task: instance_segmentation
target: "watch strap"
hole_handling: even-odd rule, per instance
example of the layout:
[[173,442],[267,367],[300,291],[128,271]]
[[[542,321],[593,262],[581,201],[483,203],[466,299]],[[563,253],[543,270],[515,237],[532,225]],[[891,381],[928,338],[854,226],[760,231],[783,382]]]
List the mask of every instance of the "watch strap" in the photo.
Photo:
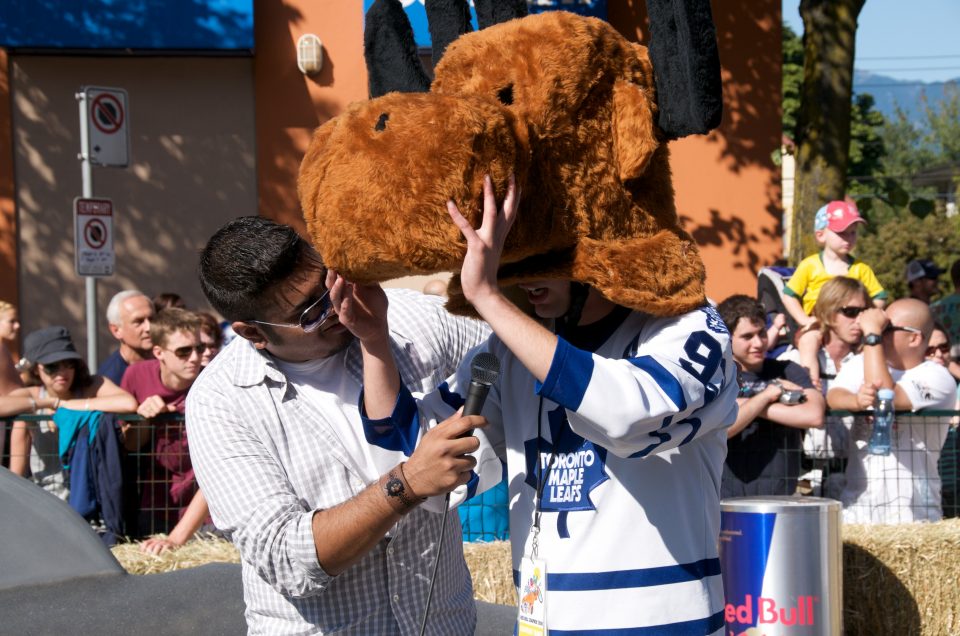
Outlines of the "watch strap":
[[410,487],[404,476],[401,462],[380,479],[381,487],[388,502],[394,510],[400,514],[406,514],[425,500],[417,496]]

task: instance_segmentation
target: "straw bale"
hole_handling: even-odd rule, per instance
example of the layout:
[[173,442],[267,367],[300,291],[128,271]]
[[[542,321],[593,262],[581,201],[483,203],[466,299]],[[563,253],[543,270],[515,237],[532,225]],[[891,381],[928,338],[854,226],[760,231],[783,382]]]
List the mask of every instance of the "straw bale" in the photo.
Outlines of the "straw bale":
[[921,634],[925,636],[956,636],[960,631],[960,520],[953,519],[935,523],[921,523],[886,526],[845,525],[842,530],[844,542],[843,561],[844,626],[846,634]]
[[[849,635],[867,635],[894,634],[932,636],[957,636],[960,631],[960,520],[953,519],[940,522],[882,526],[847,525],[843,527],[843,607],[845,633]],[[116,545],[112,551],[125,569],[132,574],[147,574],[194,567],[210,562],[239,562],[238,552],[228,541],[210,536],[191,541],[181,548],[155,556],[142,553],[136,543]],[[475,598],[486,602],[516,606],[516,594],[513,582],[509,541],[464,544],[465,557],[473,579]]]
[[464,543],[464,555],[473,580],[474,594],[475,599],[497,604],[517,606],[516,588],[514,587],[510,541],[495,541],[487,543]]
[[[195,567],[213,562],[240,563],[239,554],[231,542],[212,535],[199,535],[178,549],[166,550],[158,556],[142,552],[138,542],[118,544],[111,549],[114,555],[127,572],[140,575],[167,572]],[[166,537],[161,534],[156,537]]]

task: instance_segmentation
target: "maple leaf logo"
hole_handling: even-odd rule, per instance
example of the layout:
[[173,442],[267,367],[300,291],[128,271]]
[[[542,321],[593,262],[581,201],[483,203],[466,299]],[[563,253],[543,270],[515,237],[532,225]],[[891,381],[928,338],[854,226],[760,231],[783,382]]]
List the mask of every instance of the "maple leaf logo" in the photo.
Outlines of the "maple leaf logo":
[[541,510],[545,512],[558,512],[558,535],[563,538],[568,538],[567,515],[570,511],[588,511],[597,510],[589,495],[598,486],[609,479],[605,471],[606,449],[600,447],[571,431],[563,406],[548,413],[551,441],[539,437],[523,442],[527,468],[525,483],[537,490],[545,477],[542,493]]

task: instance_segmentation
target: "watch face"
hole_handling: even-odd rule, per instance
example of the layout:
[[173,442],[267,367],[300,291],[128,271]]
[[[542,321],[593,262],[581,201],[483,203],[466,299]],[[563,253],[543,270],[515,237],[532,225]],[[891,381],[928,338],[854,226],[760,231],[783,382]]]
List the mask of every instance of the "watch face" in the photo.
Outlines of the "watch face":
[[394,496],[399,496],[403,493],[404,489],[403,484],[401,480],[397,478],[392,478],[387,481],[386,486],[386,490],[389,495]]

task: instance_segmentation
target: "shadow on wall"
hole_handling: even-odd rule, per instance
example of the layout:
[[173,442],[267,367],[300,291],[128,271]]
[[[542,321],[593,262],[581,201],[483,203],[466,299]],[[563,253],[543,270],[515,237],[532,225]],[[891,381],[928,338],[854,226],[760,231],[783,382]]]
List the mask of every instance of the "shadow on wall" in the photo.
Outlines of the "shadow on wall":
[[161,292],[177,292],[191,308],[207,307],[196,280],[197,254],[210,235],[228,219],[257,212],[251,59],[247,58],[102,58],[19,56],[13,59],[14,143],[20,235],[20,303],[25,332],[51,324],[65,324],[71,331],[77,346],[85,350],[84,281],[74,273],[73,197],[81,195],[78,107],[73,95],[82,84],[121,87],[129,93],[130,166],[126,169],[93,168],[93,194],[114,200],[115,276],[101,279],[97,289],[100,360],[116,346],[102,318],[109,298],[118,290],[135,286],[151,296]]

